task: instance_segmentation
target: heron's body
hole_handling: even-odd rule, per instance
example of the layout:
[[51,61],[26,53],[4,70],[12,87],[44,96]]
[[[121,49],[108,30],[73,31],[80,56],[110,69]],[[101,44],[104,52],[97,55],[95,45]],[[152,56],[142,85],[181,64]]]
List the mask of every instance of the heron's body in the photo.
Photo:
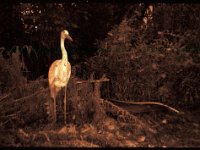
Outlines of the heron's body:
[[58,92],[64,87],[65,87],[64,107],[64,120],[66,124],[66,89],[71,73],[71,66],[68,60],[67,52],[64,46],[64,41],[66,38],[72,41],[71,37],[69,35],[68,31],[65,30],[61,32],[61,46],[62,58],[61,60],[57,60],[52,63],[49,70],[48,74],[48,78],[50,90],[51,97],[53,98],[54,102],[53,112],[54,122],[56,122],[56,97]]
[[49,77],[49,85],[51,85],[50,88],[50,93],[52,98],[56,97],[56,95],[61,89],[62,88],[66,86],[70,77],[71,73],[71,66],[69,62],[67,61],[64,62],[64,64],[62,64],[62,60],[57,60],[53,62],[50,67],[48,75]]

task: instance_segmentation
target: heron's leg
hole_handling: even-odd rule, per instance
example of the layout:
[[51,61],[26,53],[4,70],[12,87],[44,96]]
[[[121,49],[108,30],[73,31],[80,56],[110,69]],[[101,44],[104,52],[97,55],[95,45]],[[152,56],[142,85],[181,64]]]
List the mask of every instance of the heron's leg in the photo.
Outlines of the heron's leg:
[[53,100],[54,98],[54,109],[53,107],[54,111],[53,110],[54,113],[54,122],[55,124],[57,119],[56,118],[56,98],[54,96]]
[[48,113],[50,118],[52,118],[54,116],[53,111],[54,113],[53,108],[53,98],[50,98],[49,101],[49,107],[48,105],[49,109],[49,112]]
[[65,85],[65,89],[64,102],[64,122],[66,125],[66,87]]

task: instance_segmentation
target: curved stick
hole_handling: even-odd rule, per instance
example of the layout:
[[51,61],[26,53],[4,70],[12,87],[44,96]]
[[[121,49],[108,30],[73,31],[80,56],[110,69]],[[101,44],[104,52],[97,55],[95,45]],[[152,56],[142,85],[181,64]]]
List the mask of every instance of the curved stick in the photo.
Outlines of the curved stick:
[[119,102],[120,103],[131,104],[136,105],[134,104],[139,105],[158,105],[163,106],[177,113],[180,113],[178,110],[169,106],[159,102],[151,102],[153,101],[149,102],[132,102],[128,101],[127,103],[127,101],[123,101],[115,100],[112,99],[111,101]]

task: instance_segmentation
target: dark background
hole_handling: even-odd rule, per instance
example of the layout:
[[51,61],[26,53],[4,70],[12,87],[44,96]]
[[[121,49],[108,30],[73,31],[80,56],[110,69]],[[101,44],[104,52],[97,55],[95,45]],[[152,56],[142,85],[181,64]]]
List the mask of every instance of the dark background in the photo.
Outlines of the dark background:
[[[92,56],[96,52],[98,48],[95,44],[96,40],[101,40],[105,38],[107,33],[113,25],[118,24],[121,20],[128,6],[128,5],[124,3],[88,2],[80,2],[76,1],[72,2],[61,3],[23,3],[17,2],[19,3],[2,3],[0,6],[0,23],[1,21],[0,28],[0,45],[4,47],[8,51],[12,50],[17,45],[21,47],[25,45],[31,46],[36,52],[38,56],[38,60],[34,59],[34,54],[31,54],[31,59],[41,65],[36,68],[39,70],[35,70],[34,64],[30,64],[30,61],[26,61],[28,67],[30,71],[35,72],[30,78],[32,79],[37,77],[42,74],[47,74],[47,69],[44,65],[45,63],[49,64],[54,60],[61,57],[60,48],[60,34],[61,30],[66,29],[69,31],[71,36],[74,40],[74,42],[70,44],[66,42],[66,46],[68,50],[69,55],[69,59],[72,64],[83,61],[86,58]],[[23,50],[25,56],[27,51]],[[5,52],[4,54],[5,58],[6,56]]]

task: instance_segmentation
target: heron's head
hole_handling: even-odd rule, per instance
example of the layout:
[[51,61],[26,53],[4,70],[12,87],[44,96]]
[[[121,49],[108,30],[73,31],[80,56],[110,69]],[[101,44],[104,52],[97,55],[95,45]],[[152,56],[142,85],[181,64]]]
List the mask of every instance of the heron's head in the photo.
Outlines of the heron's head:
[[70,36],[68,31],[67,30],[63,30],[61,33],[61,38],[71,40],[69,41],[73,41],[73,40]]

